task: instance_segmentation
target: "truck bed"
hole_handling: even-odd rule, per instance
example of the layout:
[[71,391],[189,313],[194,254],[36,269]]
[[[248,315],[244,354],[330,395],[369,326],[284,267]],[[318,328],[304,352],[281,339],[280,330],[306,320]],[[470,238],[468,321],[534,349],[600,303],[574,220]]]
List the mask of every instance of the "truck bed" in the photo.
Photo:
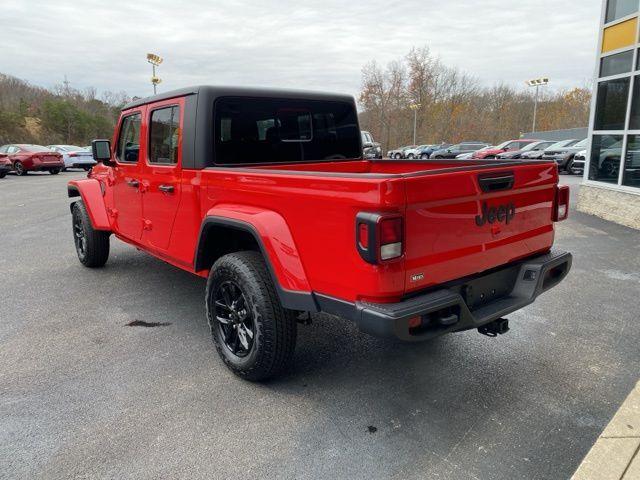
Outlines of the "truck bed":
[[[276,211],[288,224],[311,288],[314,292],[351,301],[391,302],[410,294],[459,278],[478,273],[534,255],[547,252],[553,244],[554,234],[552,211],[558,177],[556,165],[548,162],[479,160],[475,161],[439,160],[398,161],[392,160],[343,160],[334,162],[258,165],[205,169],[217,175],[203,175],[203,184],[208,185],[208,206],[212,206],[218,198],[224,198],[233,207],[235,196],[238,203],[246,202],[246,194],[250,191],[253,204]],[[355,246],[355,217],[360,212],[398,213],[404,217],[404,252],[401,260],[371,266],[360,258]],[[484,213],[510,207],[515,211],[512,219],[478,224]],[[485,192],[481,181],[509,177],[511,183]],[[327,276],[327,270],[336,272],[335,276]]]

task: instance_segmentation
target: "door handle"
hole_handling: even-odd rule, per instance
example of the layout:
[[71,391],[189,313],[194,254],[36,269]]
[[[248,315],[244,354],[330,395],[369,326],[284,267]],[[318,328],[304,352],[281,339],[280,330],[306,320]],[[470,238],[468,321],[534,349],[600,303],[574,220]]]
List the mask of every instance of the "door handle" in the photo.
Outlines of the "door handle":
[[126,183],[130,186],[134,188],[138,188],[139,186],[139,181],[137,180],[127,180]]
[[173,193],[174,191],[174,187],[173,185],[169,185],[163,184],[158,187],[158,189],[161,191],[165,193]]

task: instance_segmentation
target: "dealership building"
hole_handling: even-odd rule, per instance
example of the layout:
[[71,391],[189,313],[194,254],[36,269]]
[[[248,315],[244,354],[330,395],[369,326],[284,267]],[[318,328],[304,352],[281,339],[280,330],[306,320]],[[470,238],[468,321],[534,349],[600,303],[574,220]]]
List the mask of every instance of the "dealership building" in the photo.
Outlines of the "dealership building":
[[581,188],[578,209],[634,228],[640,228],[640,61],[639,22],[640,0],[604,0],[597,47],[597,61],[589,129],[590,147],[585,170],[585,181]]

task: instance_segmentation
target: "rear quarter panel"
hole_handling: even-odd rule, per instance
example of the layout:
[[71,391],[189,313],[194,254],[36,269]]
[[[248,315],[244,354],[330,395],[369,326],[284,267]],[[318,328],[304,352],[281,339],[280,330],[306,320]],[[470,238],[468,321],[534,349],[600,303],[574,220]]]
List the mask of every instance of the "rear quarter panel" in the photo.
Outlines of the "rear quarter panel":
[[[401,295],[404,289],[404,260],[379,266],[369,265],[360,258],[355,246],[355,217],[358,212],[366,211],[402,213],[406,202],[402,179],[372,179],[361,176],[335,177],[291,173],[286,175],[225,168],[217,168],[200,171],[183,170],[183,188],[194,193],[185,197],[199,200],[199,205],[182,208],[176,221],[175,247],[181,256],[193,259],[195,245],[177,244],[180,238],[197,238],[200,225],[207,212],[226,205],[242,205],[273,211],[286,222],[295,250],[292,254],[298,256],[310,288],[315,292],[354,301],[360,298],[375,299]],[[282,286],[293,285],[285,271],[276,272]],[[290,249],[290,244],[273,237],[274,249]]]

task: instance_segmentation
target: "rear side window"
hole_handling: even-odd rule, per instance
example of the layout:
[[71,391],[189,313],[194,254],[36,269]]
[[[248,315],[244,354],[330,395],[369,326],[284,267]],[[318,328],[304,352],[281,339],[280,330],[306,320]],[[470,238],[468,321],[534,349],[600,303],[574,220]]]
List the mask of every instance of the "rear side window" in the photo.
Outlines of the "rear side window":
[[118,140],[116,155],[118,160],[122,162],[136,163],[139,157],[140,141],[140,134],[141,114],[137,113],[123,118]]
[[152,111],[150,119],[149,148],[149,163],[158,164],[172,165],[177,163],[179,143],[179,122],[180,112],[178,106],[172,106]]
[[350,103],[340,102],[285,99],[225,97],[217,100],[215,106],[215,164],[226,165],[313,161],[360,158],[362,154],[360,147],[361,138],[354,106]]

